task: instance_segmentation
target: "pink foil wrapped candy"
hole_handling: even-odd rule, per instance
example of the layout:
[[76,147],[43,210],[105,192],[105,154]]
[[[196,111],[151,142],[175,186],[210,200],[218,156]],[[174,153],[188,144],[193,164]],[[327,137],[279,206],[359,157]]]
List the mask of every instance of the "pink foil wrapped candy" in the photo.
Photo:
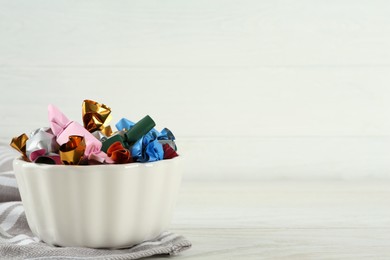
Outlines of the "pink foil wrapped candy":
[[89,160],[95,160],[102,163],[106,161],[106,162],[110,163],[111,160],[107,160],[107,154],[101,151],[102,143],[97,139],[88,131],[84,127],[78,123],[74,121],[69,120],[58,108],[53,105],[49,105],[48,108],[49,120],[53,134],[56,136],[56,140],[59,145],[63,145],[69,141],[69,136],[77,135],[84,137],[85,143],[86,143],[85,156],[87,156]]

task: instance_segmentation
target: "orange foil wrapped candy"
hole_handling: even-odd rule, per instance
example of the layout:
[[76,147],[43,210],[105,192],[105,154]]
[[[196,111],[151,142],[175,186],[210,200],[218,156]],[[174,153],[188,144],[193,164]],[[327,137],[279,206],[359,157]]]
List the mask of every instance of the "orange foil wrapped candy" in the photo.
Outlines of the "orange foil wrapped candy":
[[74,136],[69,136],[69,141],[60,146],[60,150],[59,152],[61,160],[65,165],[77,165],[81,163],[86,147],[85,141],[83,137],[82,136],[78,136],[72,135]]
[[107,150],[107,155],[116,163],[120,164],[133,162],[130,152],[128,149],[124,148],[120,141],[116,141],[118,142],[114,142]]
[[14,137],[11,142],[10,145],[12,147],[21,153],[22,153],[24,160],[29,161],[29,160],[26,154],[26,143],[28,139],[28,137],[24,132],[23,134],[17,137]]
[[111,119],[111,109],[105,105],[91,100],[84,100],[83,104],[82,105],[82,115],[84,126],[91,133],[97,130],[103,130],[108,124]]

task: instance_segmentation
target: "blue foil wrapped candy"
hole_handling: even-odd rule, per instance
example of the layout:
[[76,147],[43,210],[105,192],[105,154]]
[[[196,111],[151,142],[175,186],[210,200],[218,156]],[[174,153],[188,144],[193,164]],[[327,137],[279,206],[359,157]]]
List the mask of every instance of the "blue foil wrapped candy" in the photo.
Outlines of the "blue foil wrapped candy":
[[164,153],[163,149],[162,144],[158,142],[157,138],[159,134],[158,130],[152,129],[132,146],[131,151],[134,160],[140,162],[149,162],[161,160],[164,158]]
[[[128,140],[126,133],[123,137],[123,141],[127,147],[131,150],[131,154],[134,160],[140,162],[151,162],[165,159],[164,158],[164,152],[163,145],[167,144],[173,148],[171,149],[178,150],[174,141],[175,137],[173,134],[168,128],[165,128],[160,132],[153,128],[151,130],[134,142]],[[120,131],[130,131],[137,124],[125,118],[121,118],[116,124],[116,128]],[[104,141],[103,144],[104,147]]]
[[133,125],[134,127],[135,123],[125,118],[123,118],[119,120],[115,125],[118,131],[125,130],[129,130]]

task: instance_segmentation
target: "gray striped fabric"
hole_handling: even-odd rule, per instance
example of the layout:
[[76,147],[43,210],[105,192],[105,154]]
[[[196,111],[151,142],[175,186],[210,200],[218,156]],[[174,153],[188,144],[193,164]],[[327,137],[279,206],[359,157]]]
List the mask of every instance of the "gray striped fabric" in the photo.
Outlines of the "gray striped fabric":
[[[28,226],[23,207],[17,187],[16,179],[11,171],[0,173],[0,259],[97,259],[136,259],[158,255],[174,255],[191,247],[191,242],[182,236],[169,232],[164,232],[154,239],[126,249],[115,250],[103,249],[57,247],[46,244],[33,235]],[[1,162],[8,161],[0,148],[0,170],[6,170],[7,168],[1,166]]]

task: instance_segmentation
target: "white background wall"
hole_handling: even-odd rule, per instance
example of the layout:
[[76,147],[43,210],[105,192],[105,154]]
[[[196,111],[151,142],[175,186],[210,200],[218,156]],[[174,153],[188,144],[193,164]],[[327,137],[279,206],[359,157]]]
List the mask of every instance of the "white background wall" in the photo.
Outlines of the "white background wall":
[[154,118],[159,128],[168,127],[176,134],[181,153],[187,157],[186,180],[235,180],[288,179],[390,178],[390,47],[390,3],[386,1],[290,1],[286,0],[274,1],[241,0],[237,1],[208,0],[186,1],[173,0],[163,1],[54,1],[0,0],[0,137],[8,142],[11,137],[47,125],[47,104],[52,103],[61,108],[69,117],[81,122],[81,103],[83,99],[92,99],[109,105],[113,109],[114,122],[123,116],[136,121],[148,113]]

